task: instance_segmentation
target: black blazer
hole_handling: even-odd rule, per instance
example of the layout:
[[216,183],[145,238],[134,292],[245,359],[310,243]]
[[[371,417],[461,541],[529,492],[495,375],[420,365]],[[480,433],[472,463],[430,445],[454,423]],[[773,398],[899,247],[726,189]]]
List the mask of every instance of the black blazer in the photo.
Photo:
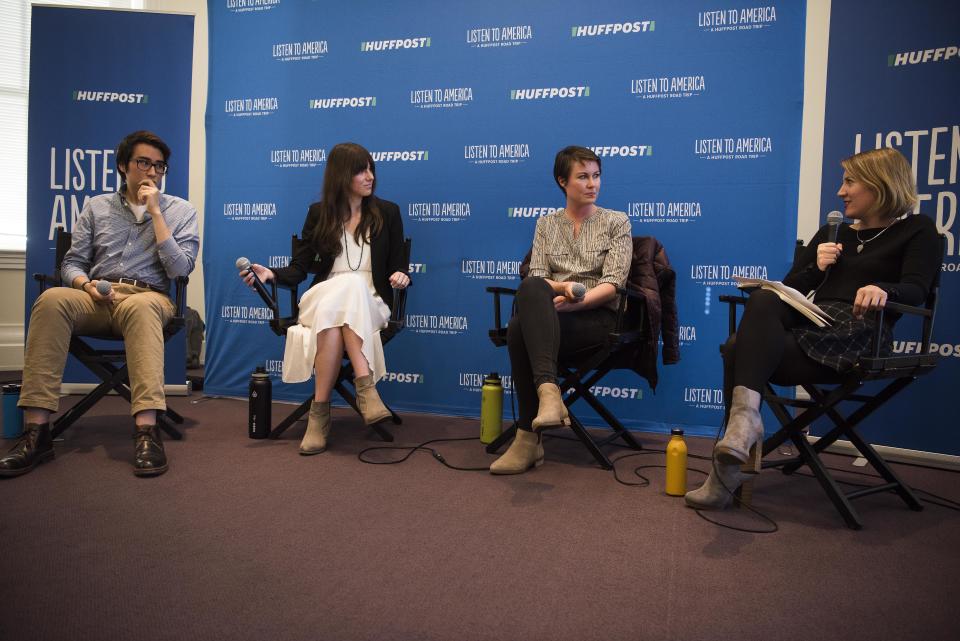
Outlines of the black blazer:
[[[403,249],[404,240],[402,219],[398,205],[392,202],[373,197],[384,219],[384,223],[380,233],[371,240],[370,244],[372,277],[375,289],[383,301],[392,309],[393,299],[393,290],[389,282],[389,276],[395,272],[407,273],[409,266],[404,264]],[[273,269],[278,284],[288,285],[296,285],[305,280],[310,272],[316,273],[311,286],[324,280],[329,276],[335,257],[328,255],[321,255],[309,240],[304,240],[295,252],[288,267]],[[313,230],[320,216],[320,203],[313,203],[310,207],[301,234],[301,239],[311,239]],[[315,257],[320,265],[314,265]]]

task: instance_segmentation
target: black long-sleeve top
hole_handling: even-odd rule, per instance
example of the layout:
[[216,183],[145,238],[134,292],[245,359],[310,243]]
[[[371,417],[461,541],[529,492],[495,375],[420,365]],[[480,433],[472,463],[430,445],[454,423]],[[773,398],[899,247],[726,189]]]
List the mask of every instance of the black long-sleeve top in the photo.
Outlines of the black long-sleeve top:
[[[392,202],[376,198],[376,204],[383,217],[383,227],[378,235],[370,240],[371,264],[372,277],[375,289],[385,303],[392,309],[393,301],[393,292],[388,277],[395,272],[407,273],[409,266],[404,263],[404,250],[403,225],[399,207]],[[330,273],[335,257],[331,255],[319,255],[317,249],[309,241],[300,243],[300,247],[294,253],[289,266],[273,269],[278,284],[294,285],[303,281],[312,270],[316,274],[310,286],[326,279]],[[320,212],[319,203],[314,203],[310,207],[301,232],[301,239],[311,239],[313,230],[319,220]],[[311,267],[315,258],[319,261],[319,265]]]
[[933,220],[925,215],[911,215],[887,228],[860,231],[861,240],[876,239],[866,243],[862,252],[857,252],[858,241],[856,232],[847,224],[840,224],[837,240],[843,247],[839,260],[832,266],[827,277],[816,266],[817,245],[828,241],[828,226],[823,226],[806,246],[783,282],[803,293],[819,288],[814,301],[838,300],[853,303],[858,289],[867,285],[876,285],[888,293],[888,300],[911,305],[922,305],[940,267],[941,255],[938,234]]

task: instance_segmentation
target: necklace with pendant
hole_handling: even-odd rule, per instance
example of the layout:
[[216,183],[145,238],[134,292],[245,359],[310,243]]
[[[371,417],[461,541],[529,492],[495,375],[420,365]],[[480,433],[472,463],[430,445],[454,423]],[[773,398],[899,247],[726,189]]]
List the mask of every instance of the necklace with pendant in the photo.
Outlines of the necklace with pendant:
[[859,243],[856,250],[859,255],[862,252],[866,244],[867,244],[878,238],[886,231],[891,227],[893,222],[881,231],[871,238],[865,240],[860,238],[859,229],[855,230],[856,236]]

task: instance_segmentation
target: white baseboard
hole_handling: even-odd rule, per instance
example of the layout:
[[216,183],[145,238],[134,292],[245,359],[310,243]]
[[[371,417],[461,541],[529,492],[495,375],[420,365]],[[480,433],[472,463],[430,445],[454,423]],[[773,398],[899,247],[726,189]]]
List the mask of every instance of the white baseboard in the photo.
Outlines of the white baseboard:
[[[954,471],[960,471],[960,456],[951,455],[878,445],[873,445],[874,449],[888,462],[898,462],[932,467]],[[853,444],[844,440],[838,440],[825,449],[829,453],[853,456],[861,456]],[[819,438],[810,435],[807,440],[813,445]]]
[[24,327],[22,322],[20,323],[0,323],[0,370],[10,371],[13,370],[22,370],[23,366],[24,352]]
[[[86,384],[76,383],[61,383],[61,395],[82,394],[86,394],[93,390],[98,385],[91,383]],[[189,381],[185,384],[181,385],[164,385],[164,392],[166,396],[189,396],[192,390],[192,385]],[[115,392],[110,392],[111,395],[115,395]]]

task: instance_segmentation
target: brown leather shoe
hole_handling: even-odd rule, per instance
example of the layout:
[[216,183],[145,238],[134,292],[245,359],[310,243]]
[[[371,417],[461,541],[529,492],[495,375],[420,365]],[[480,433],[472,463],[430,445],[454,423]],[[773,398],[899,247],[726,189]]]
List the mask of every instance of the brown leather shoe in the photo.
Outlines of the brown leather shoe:
[[28,473],[41,463],[53,459],[55,455],[50,434],[48,423],[37,424],[33,423],[26,423],[24,432],[16,443],[0,461],[0,477],[14,477]]
[[164,473],[168,468],[167,459],[157,426],[153,425],[135,425],[134,435],[135,445],[134,474],[141,477],[156,476]]

